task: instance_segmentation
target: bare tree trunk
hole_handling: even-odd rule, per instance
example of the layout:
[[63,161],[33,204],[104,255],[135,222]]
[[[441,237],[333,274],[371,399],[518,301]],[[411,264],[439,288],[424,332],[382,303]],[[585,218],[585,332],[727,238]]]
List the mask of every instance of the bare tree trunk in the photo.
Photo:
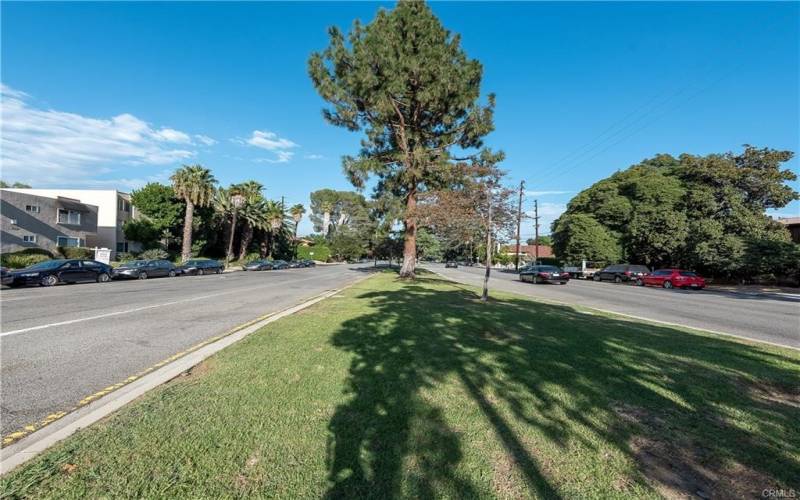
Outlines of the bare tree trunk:
[[407,214],[404,222],[405,228],[403,258],[403,262],[399,274],[401,278],[409,278],[413,279],[415,276],[416,254],[416,230],[417,230],[414,210],[416,206],[416,189],[409,191],[406,209]]
[[232,214],[232,217],[230,231],[228,247],[226,257],[227,262],[230,262],[233,258],[234,250],[233,252],[235,232],[237,220],[237,212],[235,209]]
[[262,259],[266,258],[267,254],[267,246],[266,239],[262,237],[259,245],[260,257]]
[[250,224],[246,224],[241,236],[240,249],[239,256],[239,260],[242,260],[246,258],[248,248],[252,240],[253,236],[253,228]]
[[488,210],[488,217],[486,241],[486,253],[485,274],[483,284],[483,288],[481,300],[484,302],[488,301],[488,285],[491,271],[492,253],[492,207],[491,190],[490,194]]
[[182,260],[186,261],[191,258],[192,237],[193,223],[193,218],[194,204],[190,201],[186,199],[186,206],[184,226],[183,230],[182,253]]
[[323,214],[323,225],[322,229],[324,238],[327,238],[329,233],[329,229],[331,222],[331,215],[329,211],[325,211]]

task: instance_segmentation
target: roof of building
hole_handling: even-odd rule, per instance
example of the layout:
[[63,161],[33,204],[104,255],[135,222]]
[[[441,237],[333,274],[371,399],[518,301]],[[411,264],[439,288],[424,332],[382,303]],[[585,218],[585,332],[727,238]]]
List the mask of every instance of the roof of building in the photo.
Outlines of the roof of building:
[[[538,257],[553,257],[554,255],[553,251],[551,246],[546,245],[538,245]],[[525,254],[529,256],[536,256],[536,245],[525,245],[520,245],[520,254]],[[503,252],[512,254],[516,254],[516,245],[506,245],[502,247]]]
[[777,221],[785,225],[791,225],[800,224],[800,217],[787,217],[785,218],[778,218]]

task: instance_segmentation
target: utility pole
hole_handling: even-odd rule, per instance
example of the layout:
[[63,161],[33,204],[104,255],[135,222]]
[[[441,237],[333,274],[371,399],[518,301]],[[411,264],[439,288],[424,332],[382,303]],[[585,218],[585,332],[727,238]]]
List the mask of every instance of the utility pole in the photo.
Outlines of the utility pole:
[[538,265],[539,253],[539,243],[538,239],[539,233],[539,227],[538,204],[538,200],[534,200],[534,211],[535,233],[535,264]]
[[517,222],[516,241],[515,264],[515,270],[519,271],[520,249],[520,236],[522,213],[522,206],[525,180],[520,181],[519,195],[518,212]]

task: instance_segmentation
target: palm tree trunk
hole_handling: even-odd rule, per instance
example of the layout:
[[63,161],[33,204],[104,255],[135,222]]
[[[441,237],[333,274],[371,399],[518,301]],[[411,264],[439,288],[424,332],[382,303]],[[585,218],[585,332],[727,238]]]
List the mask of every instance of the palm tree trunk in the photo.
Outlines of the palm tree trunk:
[[237,212],[235,209],[232,214],[232,218],[231,222],[230,233],[226,258],[228,262],[233,259],[234,250],[233,252],[235,232],[237,220]]
[[186,199],[186,206],[184,226],[183,231],[182,254],[182,260],[187,260],[191,258],[192,237],[194,204],[190,201]]
[[293,244],[293,259],[297,260],[297,254],[298,246],[297,235],[298,231],[299,221],[298,221],[296,222],[295,223],[294,231]]
[[250,224],[246,224],[242,233],[241,238],[239,257],[239,260],[242,260],[246,258],[248,248],[252,240],[253,236],[253,228]]
[[269,251],[268,257],[271,261],[273,258],[273,254],[274,240],[272,231],[268,231],[267,234],[269,239],[267,240],[269,241],[268,245]]

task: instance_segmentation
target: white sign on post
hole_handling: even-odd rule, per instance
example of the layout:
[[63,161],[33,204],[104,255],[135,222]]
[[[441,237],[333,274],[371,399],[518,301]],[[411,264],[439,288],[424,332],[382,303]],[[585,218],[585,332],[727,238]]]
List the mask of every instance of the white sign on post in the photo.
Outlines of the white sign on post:
[[110,249],[106,248],[99,248],[95,247],[95,260],[102,263],[106,264],[110,264]]

